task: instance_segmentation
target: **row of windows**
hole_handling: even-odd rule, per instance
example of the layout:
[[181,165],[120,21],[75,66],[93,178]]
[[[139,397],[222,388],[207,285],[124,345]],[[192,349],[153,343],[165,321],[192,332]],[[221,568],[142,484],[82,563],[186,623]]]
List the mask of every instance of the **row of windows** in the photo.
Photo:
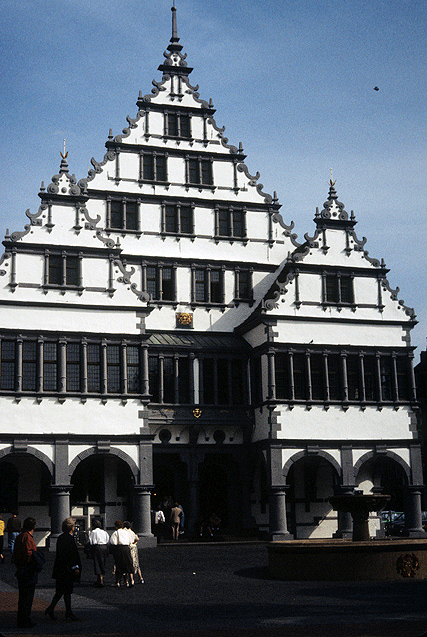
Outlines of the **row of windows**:
[[153,403],[187,404],[196,402],[206,404],[243,404],[245,397],[244,387],[246,382],[245,365],[241,359],[216,358],[205,356],[198,361],[198,386],[195,388],[193,355],[149,354],[145,362],[139,346],[127,344],[111,344],[32,340],[3,340],[1,344],[0,367],[0,389],[7,391],[106,394],[149,394]]
[[348,401],[363,402],[367,401],[382,402],[410,401],[414,399],[414,389],[411,360],[404,356],[357,354],[349,354],[343,355],[331,353],[326,354],[318,353],[275,353],[275,393],[277,399],[312,401]]
[[[195,231],[194,218],[194,204],[172,203],[174,204],[163,204],[161,210],[161,232],[173,234],[194,235]],[[215,207],[214,226],[214,236],[220,238],[228,238],[243,239],[247,237],[246,224],[246,211],[242,208],[230,207]],[[139,231],[140,227],[139,216],[139,206],[137,201],[126,199],[117,200],[113,199],[107,201],[107,216],[106,227],[113,230],[120,230]]]
[[[225,295],[224,280],[224,271],[218,268],[210,267],[192,268],[192,292],[191,301],[196,303],[223,304]],[[152,300],[161,301],[177,301],[176,268],[160,265],[142,265],[142,291],[149,293]],[[48,255],[46,271],[47,275],[46,285],[71,287],[82,285],[80,258],[76,256],[65,255]],[[250,270],[239,270],[235,270],[235,300],[252,301],[252,274]]]
[[[159,151],[143,151],[140,155],[139,180],[144,181],[165,183],[169,183],[168,172],[168,153]],[[190,185],[199,186],[214,186],[212,165],[213,163],[213,158],[206,158],[201,156],[189,157],[185,157],[185,183]]]

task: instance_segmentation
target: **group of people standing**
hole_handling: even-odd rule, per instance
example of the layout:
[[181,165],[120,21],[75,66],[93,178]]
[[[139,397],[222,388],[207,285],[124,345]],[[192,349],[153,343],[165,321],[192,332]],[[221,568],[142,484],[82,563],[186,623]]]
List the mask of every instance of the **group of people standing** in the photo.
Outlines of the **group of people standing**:
[[[108,554],[112,553],[114,560],[115,587],[135,585],[135,577],[139,577],[139,582],[144,583],[139,564],[137,545],[139,539],[132,529],[129,522],[115,521],[115,530],[110,537],[102,527],[101,520],[95,520],[89,536],[88,554],[93,560],[95,574],[97,578],[96,587],[103,587]],[[38,551],[33,536],[37,521],[31,517],[25,519],[22,526],[17,514],[13,517],[19,521],[19,530],[9,532],[9,545],[12,556],[12,561],[15,565],[19,591],[17,621],[18,627],[31,628],[36,624],[31,620],[31,610],[39,573],[45,562],[43,552]],[[56,621],[55,608],[60,599],[64,597],[65,609],[65,617],[69,622],[78,620],[71,607],[71,597],[75,583],[80,581],[82,566],[78,549],[74,537],[76,522],[75,518],[69,517],[62,522],[62,534],[57,538],[56,553],[52,575],[56,582],[55,593],[51,602],[45,610],[45,615]],[[1,545],[0,547],[0,557],[3,557]],[[4,521],[2,531],[4,536]]]
[[185,517],[182,505],[177,502],[174,502],[170,496],[166,496],[157,506],[153,513],[153,531],[159,543],[163,540],[171,538],[176,541],[178,540],[180,535],[184,534],[184,525]]

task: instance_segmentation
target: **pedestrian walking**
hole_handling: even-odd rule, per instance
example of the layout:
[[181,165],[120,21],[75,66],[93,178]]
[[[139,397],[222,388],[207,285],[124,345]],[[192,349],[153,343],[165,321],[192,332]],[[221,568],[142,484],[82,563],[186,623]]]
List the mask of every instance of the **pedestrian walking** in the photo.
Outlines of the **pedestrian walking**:
[[73,535],[75,527],[75,519],[70,517],[64,520],[62,524],[62,529],[63,533],[58,537],[56,548],[56,554],[52,576],[56,581],[56,590],[50,605],[46,608],[45,612],[52,620],[56,619],[54,612],[55,606],[63,595],[66,608],[65,618],[70,621],[74,621],[78,619],[71,610],[71,596],[73,592],[74,583],[80,581],[81,571],[81,562],[78,550]]
[[108,556],[109,535],[106,531],[102,529],[102,523],[98,518],[93,523],[93,529],[89,535],[89,540],[94,567],[94,572],[97,578],[96,586],[100,588],[104,586],[103,580],[105,573],[106,560]]
[[174,540],[179,540],[179,529],[182,516],[182,511],[177,502],[176,501],[171,510],[170,515],[170,521],[172,528],[172,536]]
[[164,534],[164,526],[166,521],[164,513],[160,507],[161,506],[157,506],[154,512],[154,534],[157,539],[158,544],[163,540]]
[[130,549],[131,541],[131,537],[127,530],[123,528],[123,523],[120,519],[115,522],[115,529],[110,538],[110,547],[112,551],[115,563],[115,583],[112,585],[119,588],[122,577],[123,578],[126,586],[134,586],[133,571],[133,564]]
[[15,541],[21,530],[22,523],[18,515],[18,511],[14,510],[16,511],[12,511],[12,516],[8,519],[6,528],[8,535],[8,547],[11,554],[13,556],[14,545]]
[[[138,551],[137,545],[139,540],[138,536],[131,528],[130,522],[126,521],[123,524],[125,529],[127,530],[130,535],[131,539],[130,549],[133,567],[133,573],[134,583],[144,583],[140,567]],[[139,582],[136,582],[136,576],[140,577],[139,578]]]
[[30,628],[36,625],[31,619],[31,610],[38,577],[38,571],[41,570],[37,565],[33,555],[38,551],[33,536],[33,532],[36,525],[36,519],[29,517],[24,520],[22,532],[18,534],[14,542],[13,561],[17,568],[16,575],[18,580],[19,596],[18,601],[17,624],[19,628]]
[[5,523],[3,520],[2,516],[0,514],[0,563],[4,563],[3,546],[4,548],[4,539]]

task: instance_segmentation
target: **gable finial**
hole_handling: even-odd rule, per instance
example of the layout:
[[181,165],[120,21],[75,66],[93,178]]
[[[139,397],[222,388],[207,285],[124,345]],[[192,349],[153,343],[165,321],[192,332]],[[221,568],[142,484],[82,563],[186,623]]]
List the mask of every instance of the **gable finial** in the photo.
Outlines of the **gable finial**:
[[177,28],[177,18],[176,14],[177,10],[175,3],[175,0],[173,0],[173,5],[171,9],[172,13],[172,33],[171,42],[178,42],[179,40]]
[[66,153],[66,141],[64,138],[63,143],[63,152],[60,152],[61,159],[60,170],[59,169],[60,174],[67,173],[69,172],[69,169],[67,160],[68,154],[68,150]]

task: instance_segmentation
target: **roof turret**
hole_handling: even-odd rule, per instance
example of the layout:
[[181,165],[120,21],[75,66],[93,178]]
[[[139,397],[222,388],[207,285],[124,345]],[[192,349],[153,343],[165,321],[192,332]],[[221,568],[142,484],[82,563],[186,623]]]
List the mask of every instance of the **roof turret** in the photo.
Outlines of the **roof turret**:
[[176,74],[188,76],[193,69],[188,66],[186,60],[187,55],[181,52],[183,47],[179,42],[180,38],[178,37],[177,20],[177,9],[175,5],[175,0],[173,0],[173,5],[171,9],[172,13],[172,34],[169,45],[164,53],[165,61],[157,69],[166,74]]

